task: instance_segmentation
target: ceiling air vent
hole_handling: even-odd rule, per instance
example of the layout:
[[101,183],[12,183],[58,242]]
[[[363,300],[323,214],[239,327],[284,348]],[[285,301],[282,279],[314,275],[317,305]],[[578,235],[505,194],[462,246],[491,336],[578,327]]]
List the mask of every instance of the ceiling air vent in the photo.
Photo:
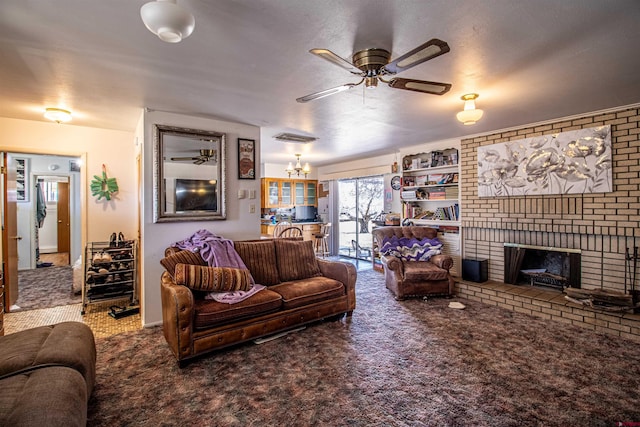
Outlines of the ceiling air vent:
[[308,136],[300,135],[289,133],[281,133],[274,136],[274,139],[285,142],[296,143],[300,143],[304,144],[316,141],[319,138]]

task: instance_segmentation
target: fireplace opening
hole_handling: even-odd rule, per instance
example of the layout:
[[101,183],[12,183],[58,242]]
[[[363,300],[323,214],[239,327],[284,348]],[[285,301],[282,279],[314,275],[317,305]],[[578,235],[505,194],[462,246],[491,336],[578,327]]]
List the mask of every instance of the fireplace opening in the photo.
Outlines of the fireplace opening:
[[521,285],[540,286],[562,290],[567,287],[580,288],[580,272],[581,268],[580,259],[580,250],[574,249],[558,248],[504,243],[504,279],[505,283]]

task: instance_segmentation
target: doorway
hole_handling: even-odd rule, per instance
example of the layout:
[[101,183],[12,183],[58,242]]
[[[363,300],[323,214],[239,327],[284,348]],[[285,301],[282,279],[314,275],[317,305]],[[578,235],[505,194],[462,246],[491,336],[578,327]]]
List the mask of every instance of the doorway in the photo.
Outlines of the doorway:
[[35,268],[42,268],[54,266],[70,265],[71,228],[69,182],[70,178],[68,175],[42,176],[36,176],[36,190],[41,192],[44,205],[44,213],[36,207],[37,242],[34,247]]
[[366,261],[372,261],[372,220],[383,211],[384,203],[384,184],[383,175],[346,179],[338,180],[339,232],[339,255]]
[[[3,185],[3,227],[8,231],[3,233],[3,254],[5,282],[8,286],[4,301],[7,311],[34,308],[44,308],[75,303],[77,298],[73,284],[71,261],[81,257],[81,222],[80,173],[76,166],[80,164],[80,157],[19,153],[6,153],[7,171]],[[48,298],[53,295],[58,295],[53,288],[53,283],[59,283],[61,298]],[[29,295],[37,295],[34,302],[29,300]],[[12,262],[10,255],[14,249],[16,254]],[[48,289],[34,289],[48,285]]]

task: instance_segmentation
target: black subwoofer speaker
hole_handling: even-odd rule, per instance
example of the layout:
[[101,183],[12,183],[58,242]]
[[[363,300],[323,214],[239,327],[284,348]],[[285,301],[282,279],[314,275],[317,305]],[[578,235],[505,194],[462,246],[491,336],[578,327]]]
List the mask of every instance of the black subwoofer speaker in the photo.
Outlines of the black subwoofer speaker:
[[462,278],[466,280],[480,283],[488,281],[488,260],[484,259],[463,259],[462,264]]

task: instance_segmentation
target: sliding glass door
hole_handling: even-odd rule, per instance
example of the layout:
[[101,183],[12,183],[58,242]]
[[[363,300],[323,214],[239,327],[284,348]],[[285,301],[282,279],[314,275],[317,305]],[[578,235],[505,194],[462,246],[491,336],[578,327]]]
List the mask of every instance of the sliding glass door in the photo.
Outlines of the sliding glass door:
[[371,234],[372,220],[382,212],[384,204],[384,184],[382,175],[369,177],[339,180],[338,185],[339,227],[339,255],[371,261],[372,238]]

